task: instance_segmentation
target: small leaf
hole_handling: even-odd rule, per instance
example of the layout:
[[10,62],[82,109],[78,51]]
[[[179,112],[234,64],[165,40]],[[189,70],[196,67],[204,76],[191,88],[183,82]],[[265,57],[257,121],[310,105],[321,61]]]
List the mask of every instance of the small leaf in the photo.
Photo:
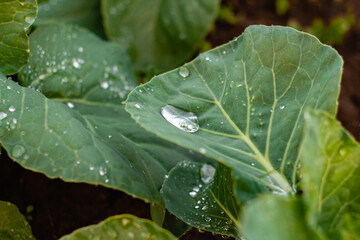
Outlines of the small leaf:
[[229,168],[220,165],[215,174],[214,170],[212,179],[204,178],[204,171],[210,171],[211,168],[215,170],[215,167],[206,163],[202,164],[189,162],[182,162],[172,169],[167,179],[164,183],[162,190],[162,195],[167,209],[185,222],[195,227],[222,234],[239,237],[239,224],[238,219],[240,207],[232,191],[232,182]]
[[5,240],[35,240],[32,234],[30,226],[23,215],[19,211],[15,205],[8,202],[0,201],[0,239]]
[[304,209],[301,201],[294,197],[285,198],[277,195],[264,195],[248,203],[244,208],[242,216],[243,230],[244,235],[247,240],[310,240],[308,239],[315,240],[321,239],[307,227],[307,223],[305,222]]
[[52,23],[57,23],[61,22],[66,23],[70,23],[78,25],[88,29],[96,33],[100,36],[104,36],[102,25],[102,20],[99,9],[100,8],[100,4],[99,0],[75,0],[77,1],[69,0],[51,0],[44,3],[38,5],[38,16],[36,20],[35,25],[40,25]]
[[[321,111],[313,111],[305,114],[306,123],[304,137],[301,149],[301,156],[303,160],[301,170],[303,178],[303,183],[304,199],[308,209],[308,219],[310,224],[316,229],[320,228],[325,232],[333,231],[338,228],[341,222],[343,215],[348,215],[354,222],[359,220],[360,212],[360,207],[359,188],[358,184],[360,180],[360,146],[350,134],[344,130],[340,123],[333,117]],[[332,237],[332,233],[328,235],[332,239],[337,239]]]
[[171,233],[166,230],[161,228],[156,224],[148,220],[138,218],[133,215],[123,215],[115,216],[111,217],[96,225],[91,225],[77,230],[72,233],[61,238],[60,240],[92,240],[109,239],[146,240],[177,240]]
[[[336,111],[339,84],[342,68],[342,60],[335,50],[322,44],[311,35],[285,27],[251,26],[236,40],[200,55],[193,61],[183,66],[189,71],[186,77],[182,76],[178,69],[154,77],[151,81],[138,87],[130,93],[126,103],[126,109],[139,124],[149,131],[154,132],[163,138],[223,163],[232,168],[235,180],[237,197],[243,202],[255,197],[257,193],[271,191],[283,194],[294,191],[291,186],[297,183],[297,167],[299,160],[299,145],[303,127],[303,115],[306,108],[322,109],[334,115]],[[180,130],[160,114],[164,105],[170,105],[186,112],[191,112],[198,118],[199,130],[193,133]],[[131,107],[136,103],[144,105],[141,109]]]
[[29,41],[26,32],[27,30],[35,20],[37,13],[37,5],[36,0],[28,0],[24,1],[14,0],[8,0],[6,1],[0,1],[0,72],[7,75],[16,74],[21,68],[21,67],[27,63],[29,58]]
[[170,1],[150,0],[145,1],[141,0],[134,0],[130,1],[122,0],[102,0],[102,8],[104,19],[104,26],[107,36],[112,40],[121,42],[129,51],[136,68],[143,71],[155,66],[160,71],[168,70],[179,65],[190,58],[209,30],[216,16],[220,0],[174,0]]

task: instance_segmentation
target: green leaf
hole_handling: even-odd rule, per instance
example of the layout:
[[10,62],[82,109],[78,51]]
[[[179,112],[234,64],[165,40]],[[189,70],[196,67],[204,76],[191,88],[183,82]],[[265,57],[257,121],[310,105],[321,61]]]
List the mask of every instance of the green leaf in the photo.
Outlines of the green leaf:
[[[296,172],[299,159],[298,149],[303,126],[303,114],[306,108],[322,109],[332,114],[336,112],[339,83],[342,70],[342,60],[335,50],[322,44],[313,36],[285,27],[251,26],[236,40],[200,55],[193,61],[180,68],[155,77],[149,82],[138,87],[130,93],[126,103],[126,108],[141,126],[165,139],[219,161],[232,168],[235,180],[237,197],[242,201],[246,201],[256,196],[257,192],[271,191],[283,193],[292,192],[291,186],[297,182]],[[171,105],[184,112],[191,112],[198,118],[199,130],[193,133],[187,132],[175,127],[162,116],[161,112],[164,105]],[[179,115],[185,121],[190,113]],[[136,108],[137,104],[143,105],[141,109]]]
[[191,226],[182,221],[174,215],[172,214],[168,211],[166,211],[165,220],[164,218],[163,228],[167,229],[168,230],[174,235],[177,237],[181,237],[183,235],[192,228],[191,227]]
[[13,204],[4,201],[0,201],[0,239],[5,240],[35,240],[32,234],[31,229],[25,218],[19,211],[17,207]]
[[161,228],[156,224],[148,220],[138,218],[133,215],[123,215],[115,216],[111,217],[96,225],[91,225],[77,230],[72,233],[61,238],[60,240],[89,240],[112,239],[125,239],[132,240],[130,239],[143,240],[177,240],[171,233],[166,230]]
[[[360,179],[360,146],[350,134],[344,130],[339,122],[332,116],[320,111],[313,111],[305,115],[306,123],[304,138],[302,143],[301,154],[303,161],[302,171],[303,183],[304,199],[308,209],[308,215],[309,223],[316,229],[321,229],[325,232],[339,228],[343,214],[353,214],[348,216],[358,221],[360,214],[360,194],[358,186]],[[328,235],[331,239],[332,234]]]
[[28,0],[24,1],[14,0],[1,0],[0,3],[0,71],[4,74],[9,75],[17,73],[21,68],[24,65],[28,62],[29,54],[29,41],[26,32],[27,30],[35,20],[37,13],[37,5],[36,0]]
[[208,164],[204,164],[188,162],[183,162],[178,164],[175,168],[170,171],[169,175],[162,188],[162,195],[167,209],[182,220],[190,225],[213,232],[239,237],[239,223],[238,219],[240,210],[240,207],[232,191],[232,184],[231,180],[230,169],[220,165],[217,169],[215,177],[215,168]]
[[69,0],[52,0],[38,5],[38,16],[36,20],[35,25],[40,25],[52,23],[59,23],[59,22],[75,24],[86,28],[96,33],[100,36],[104,36],[102,25],[102,20],[99,9],[100,9],[100,0],[75,0],[77,1]]
[[136,69],[143,71],[155,66],[160,71],[165,71],[177,66],[190,58],[209,30],[216,16],[220,0],[174,0],[170,1],[152,0],[143,1],[139,0],[102,0],[102,9],[104,20],[104,26],[106,34],[111,40],[121,42],[129,51]]
[[[123,99],[136,82],[130,70],[129,59],[120,46],[103,41],[88,31],[76,26],[60,24],[39,27],[31,36],[31,50],[30,62],[19,75],[20,82],[29,88],[21,87],[12,81],[4,78],[0,82],[1,112],[7,114],[0,123],[0,141],[11,157],[26,168],[43,173],[52,178],[60,178],[67,181],[82,182],[101,185],[121,190],[143,200],[161,203],[162,201],[159,190],[168,171],[179,162],[185,159],[200,159],[200,155],[193,154],[186,150],[165,141],[139,127],[124,110]],[[43,91],[41,93],[31,88]]]
[[247,240],[310,240],[316,240],[321,238],[318,236],[309,229],[305,220],[304,212],[304,208],[301,201],[294,197],[285,198],[281,196],[273,195],[263,195],[247,204],[244,208],[241,221],[243,224],[243,231],[244,235]]
[[150,209],[151,219],[160,226],[162,226],[165,218],[166,213],[166,209],[165,208],[162,204],[152,203],[150,205]]

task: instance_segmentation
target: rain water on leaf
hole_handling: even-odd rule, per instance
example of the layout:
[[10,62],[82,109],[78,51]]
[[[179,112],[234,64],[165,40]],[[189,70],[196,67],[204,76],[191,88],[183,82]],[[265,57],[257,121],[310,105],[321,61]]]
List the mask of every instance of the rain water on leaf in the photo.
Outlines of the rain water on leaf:
[[197,117],[194,113],[190,112],[186,112],[174,107],[170,105],[165,105],[167,106],[162,107],[161,112],[162,116],[170,123],[176,127],[184,131],[191,133],[197,132],[199,128],[198,118]]

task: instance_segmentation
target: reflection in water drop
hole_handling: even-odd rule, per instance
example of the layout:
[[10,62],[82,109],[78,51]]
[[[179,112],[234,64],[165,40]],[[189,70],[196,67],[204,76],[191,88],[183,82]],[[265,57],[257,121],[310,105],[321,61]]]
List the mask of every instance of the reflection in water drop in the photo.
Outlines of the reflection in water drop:
[[212,166],[208,164],[204,164],[201,168],[200,173],[202,182],[204,182],[206,184],[210,183],[213,179],[215,175],[216,169]]
[[25,152],[26,151],[24,146],[20,145],[16,145],[12,148],[12,152],[11,152],[13,157],[17,158],[22,156]]
[[0,120],[2,120],[6,118],[7,116],[8,115],[4,112],[0,112]]
[[8,110],[11,112],[15,112],[16,110],[17,109],[13,106],[10,106]]
[[178,72],[181,77],[186,78],[188,75],[189,77],[189,72],[187,68],[185,67],[180,67]]
[[184,131],[191,133],[198,131],[199,127],[198,119],[196,115],[194,113],[190,112],[186,112],[174,107],[170,105],[166,105],[161,109],[161,113],[164,118],[170,123],[176,127]]

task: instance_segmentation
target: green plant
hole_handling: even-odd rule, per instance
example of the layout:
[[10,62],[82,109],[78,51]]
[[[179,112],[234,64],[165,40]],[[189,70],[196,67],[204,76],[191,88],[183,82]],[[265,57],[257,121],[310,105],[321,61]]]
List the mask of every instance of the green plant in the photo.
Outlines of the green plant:
[[[342,67],[342,60],[335,50],[322,44],[313,36],[285,27],[250,26],[241,36],[229,43],[201,54],[189,63],[155,77],[147,83],[139,86],[131,67],[131,61],[138,70],[145,71],[149,66],[164,70],[180,65],[191,55],[211,24],[209,20],[202,22],[188,21],[188,14],[200,9],[208,13],[210,18],[217,9],[219,1],[200,1],[194,6],[189,2],[175,1],[171,3],[152,0],[159,9],[176,9],[175,14],[161,16],[160,21],[141,32],[138,25],[157,17],[138,1],[118,1],[102,0],[102,7],[106,35],[111,39],[122,42],[125,46],[102,39],[85,28],[87,21],[76,22],[82,26],[65,23],[34,22],[36,27],[30,36],[30,48],[23,51],[30,52],[29,61],[17,74],[18,83],[0,74],[0,142],[11,158],[27,169],[43,173],[51,178],[60,178],[66,181],[96,184],[116,189],[151,203],[152,222],[127,215],[114,216],[99,224],[80,229],[61,239],[119,239],[176,239],[163,226],[179,237],[191,226],[241,239],[350,239],[349,236],[359,236],[358,223],[359,216],[357,184],[359,163],[359,145],[340,125],[335,119]],[[0,66],[18,66],[23,59],[15,61],[5,56]],[[29,14],[33,14],[37,2],[28,0]],[[133,17],[139,11],[145,16],[138,22],[133,24]],[[119,21],[136,25],[124,25],[125,31],[114,27]],[[174,28],[166,32],[166,22]],[[67,13],[67,4],[59,5]],[[186,32],[186,38],[179,37],[182,31]],[[176,215],[181,220],[175,220],[169,213]],[[66,22],[72,22],[70,13]],[[146,32],[152,36],[145,38]]]

